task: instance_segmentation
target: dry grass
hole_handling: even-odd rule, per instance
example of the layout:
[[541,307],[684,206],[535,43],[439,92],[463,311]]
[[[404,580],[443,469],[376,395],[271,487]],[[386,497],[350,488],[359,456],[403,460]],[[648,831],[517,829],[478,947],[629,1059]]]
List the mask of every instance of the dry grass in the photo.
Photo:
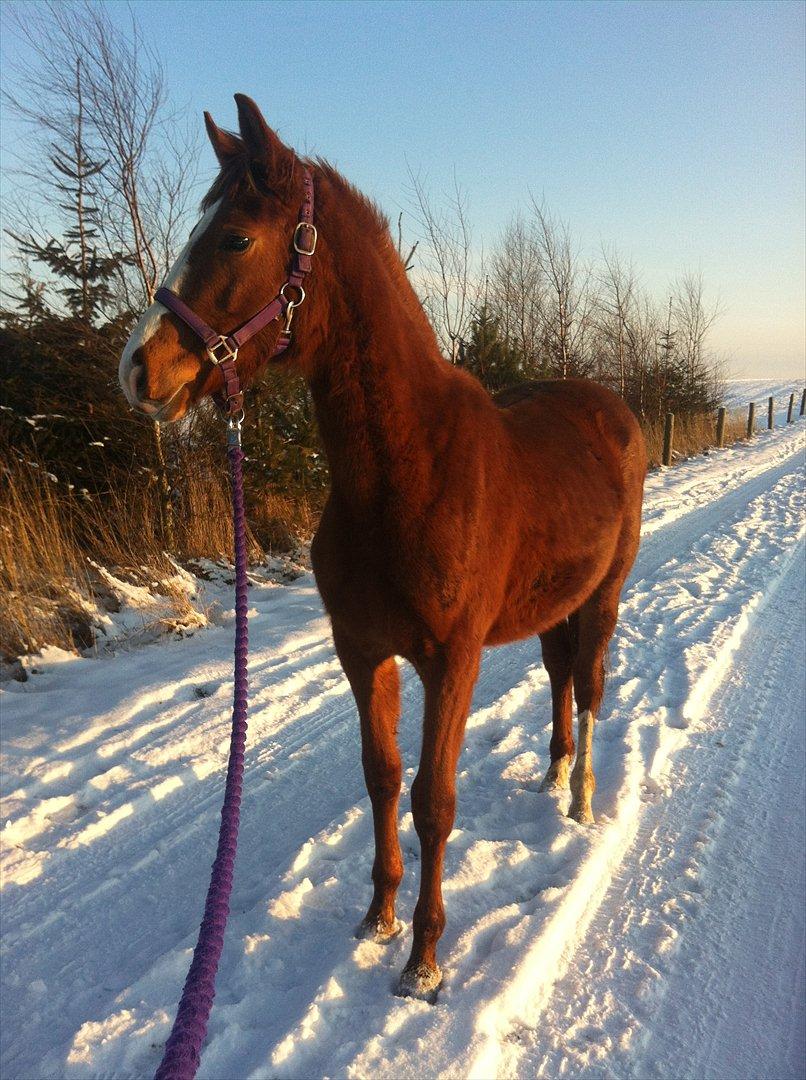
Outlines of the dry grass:
[[[679,461],[712,449],[716,443],[716,414],[696,414],[687,416],[676,416],[673,440],[673,460]],[[646,422],[643,429],[646,441],[650,468],[657,468],[662,463],[664,420]],[[746,416],[740,410],[726,414],[724,438],[724,445],[729,445],[744,438],[746,433]]]
[[[7,661],[53,644],[68,650],[86,648],[94,644],[93,615],[102,606],[114,611],[115,599],[102,573],[93,565],[112,568],[127,581],[156,588],[175,608],[165,624],[190,625],[198,618],[183,589],[171,588],[176,566],[168,556],[163,501],[155,481],[145,484],[137,474],[92,497],[68,488],[49,473],[43,465],[11,457],[0,463],[0,653]],[[171,496],[173,536],[171,555],[181,561],[230,559],[233,548],[231,497],[226,472],[190,459],[174,463],[173,474],[183,477]],[[321,509],[321,501],[306,495],[295,497],[268,493],[249,507],[248,543],[250,560],[257,561],[267,552],[287,552],[312,535]]]
[[[177,622],[187,621],[187,596],[180,590],[172,592],[169,580],[177,571],[165,554],[159,499],[154,492],[135,487],[92,498],[64,488],[42,468],[13,461],[3,468],[0,508],[0,655],[9,660],[53,644],[68,650],[90,647],[94,641],[93,614],[99,608],[115,603],[108,586],[93,568],[92,563],[123,569],[128,580],[143,583],[160,581],[159,591],[175,600]],[[182,557],[225,558],[232,549],[229,495],[225,485],[206,486],[192,479],[176,503],[175,532]],[[260,549],[251,537],[251,555],[260,555]]]
[[66,649],[91,644],[88,602],[92,599],[90,576],[73,532],[73,515],[66,512],[55,485],[43,469],[19,467],[5,470],[0,541],[0,650],[6,659],[37,650],[48,644],[57,644]]
[[[167,548],[182,559],[205,557],[214,559],[230,557],[233,547],[231,498],[226,474],[200,465],[189,458],[176,463],[172,473],[182,478],[169,497],[171,537],[165,519],[165,502],[155,476],[144,484],[142,476],[134,474],[121,483],[120,479],[110,480],[106,490],[78,510],[80,521],[78,536],[83,550],[105,565],[136,566],[146,563],[153,567],[166,568],[164,553]],[[260,552],[252,536],[248,534],[251,556],[258,556]]]
[[314,495],[304,494],[293,496],[268,491],[258,500],[253,501],[249,508],[250,524],[257,540],[266,552],[273,553],[285,553],[295,548],[300,541],[309,542],[317,526],[327,493],[323,491]]

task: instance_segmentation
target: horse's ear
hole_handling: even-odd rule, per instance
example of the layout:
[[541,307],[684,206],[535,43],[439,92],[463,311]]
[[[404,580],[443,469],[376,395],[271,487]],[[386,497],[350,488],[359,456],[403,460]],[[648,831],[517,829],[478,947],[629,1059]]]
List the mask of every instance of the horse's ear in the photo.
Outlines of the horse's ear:
[[244,150],[243,141],[237,136],[221,129],[216,125],[209,113],[205,111],[204,116],[205,124],[208,136],[220,165],[224,166],[228,162],[234,158],[243,154]]
[[291,193],[296,156],[294,151],[287,147],[266,123],[256,103],[246,95],[236,94],[235,99],[237,105],[240,131],[249,156],[251,173],[258,187],[283,196]]

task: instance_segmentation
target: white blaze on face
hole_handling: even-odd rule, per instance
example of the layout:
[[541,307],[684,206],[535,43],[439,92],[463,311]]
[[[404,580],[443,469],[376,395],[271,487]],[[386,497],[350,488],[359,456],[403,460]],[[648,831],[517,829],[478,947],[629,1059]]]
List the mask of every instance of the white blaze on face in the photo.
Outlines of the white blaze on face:
[[[143,408],[136,394],[132,358],[138,349],[146,343],[155,333],[162,317],[168,310],[165,306],[155,301],[146,310],[135,326],[122,353],[119,368],[119,382],[127,399],[134,408]],[[162,284],[179,295],[179,290],[186,275],[189,256],[193,245],[209,226],[221,203],[221,199],[209,208],[194,228],[188,241]]]

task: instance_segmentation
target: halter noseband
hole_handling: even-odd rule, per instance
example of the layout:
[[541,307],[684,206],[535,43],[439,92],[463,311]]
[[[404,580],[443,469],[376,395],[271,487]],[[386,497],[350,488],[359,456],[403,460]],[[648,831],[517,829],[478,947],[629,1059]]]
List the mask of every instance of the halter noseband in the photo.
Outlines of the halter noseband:
[[[309,167],[303,167],[304,198],[292,239],[293,251],[291,270],[278,295],[249,319],[227,335],[218,334],[196,314],[185,302],[164,285],[155,292],[154,299],[178,316],[202,341],[210,361],[221,369],[225,387],[224,391],[231,428],[240,427],[240,422],[236,419],[243,411],[243,395],[235,365],[240,347],[268,325],[284,314],[286,321],[274,351],[275,357],[286,349],[291,339],[291,324],[294,311],[306,299],[303,281],[312,268],[311,257],[315,251],[318,231],[313,223],[314,203],[313,177]],[[288,288],[298,290],[298,299],[293,299],[286,295]]]

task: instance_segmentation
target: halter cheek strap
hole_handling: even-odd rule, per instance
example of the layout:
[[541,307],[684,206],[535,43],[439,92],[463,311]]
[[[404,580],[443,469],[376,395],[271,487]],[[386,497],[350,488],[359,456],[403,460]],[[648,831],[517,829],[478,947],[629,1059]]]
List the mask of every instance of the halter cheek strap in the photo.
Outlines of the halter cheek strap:
[[[239,349],[254,336],[281,316],[285,316],[285,324],[274,350],[275,357],[286,349],[291,339],[291,323],[295,309],[301,305],[306,297],[303,282],[311,269],[318,236],[313,220],[314,210],[314,193],[312,173],[308,167],[303,167],[304,198],[292,239],[293,252],[290,271],[277,296],[241,325],[226,335],[219,334],[198,316],[181,298],[164,286],[157,290],[154,298],[183,321],[202,341],[210,361],[221,369],[224,380],[228,414],[232,417],[238,416],[243,406],[243,397],[235,365]],[[296,290],[297,297],[287,295],[289,289]]]

